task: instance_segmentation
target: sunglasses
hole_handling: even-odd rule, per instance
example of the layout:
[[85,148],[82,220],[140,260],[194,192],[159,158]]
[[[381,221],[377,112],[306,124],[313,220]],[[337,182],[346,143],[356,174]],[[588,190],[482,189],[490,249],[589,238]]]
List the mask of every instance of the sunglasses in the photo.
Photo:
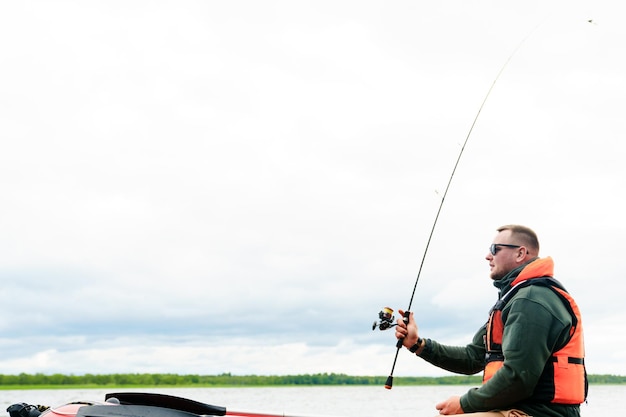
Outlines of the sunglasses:
[[512,248],[518,248],[522,247],[520,245],[502,244],[491,244],[489,248],[490,252],[492,255],[496,255],[499,250],[503,247]]

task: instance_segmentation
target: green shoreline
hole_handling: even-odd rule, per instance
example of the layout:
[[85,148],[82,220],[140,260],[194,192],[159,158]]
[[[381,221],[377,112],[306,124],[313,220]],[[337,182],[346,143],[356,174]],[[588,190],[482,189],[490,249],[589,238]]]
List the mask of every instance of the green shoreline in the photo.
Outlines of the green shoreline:
[[[217,375],[141,374],[87,374],[83,375],[45,374],[22,374],[16,375],[0,375],[0,390],[66,389],[137,388],[213,388],[236,387],[282,387],[305,386],[348,386],[385,385],[387,376],[355,376],[333,373],[290,375],[232,375],[228,373]],[[482,376],[412,377],[394,377],[394,386],[443,385],[480,385]],[[612,375],[589,375],[589,383],[595,385],[605,384],[615,385],[626,384],[626,376]]]

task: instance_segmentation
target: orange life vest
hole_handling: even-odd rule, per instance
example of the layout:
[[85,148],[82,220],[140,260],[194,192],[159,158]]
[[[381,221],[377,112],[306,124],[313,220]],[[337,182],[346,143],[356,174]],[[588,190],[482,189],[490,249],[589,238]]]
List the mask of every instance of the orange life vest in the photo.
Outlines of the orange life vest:
[[567,343],[553,354],[545,367],[531,398],[536,401],[542,401],[561,404],[579,404],[585,401],[588,388],[587,376],[584,363],[584,348],[581,316],[578,306],[558,281],[551,277],[551,267],[549,276],[532,276],[546,265],[541,265],[543,260],[538,260],[528,265],[513,282],[510,290],[496,304],[491,312],[487,326],[486,347],[486,363],[483,379],[483,383],[487,382],[504,364],[505,358],[502,349],[502,342],[504,330],[504,324],[502,320],[502,310],[506,304],[520,289],[529,285],[543,285],[553,290],[560,298],[572,316],[572,325]]

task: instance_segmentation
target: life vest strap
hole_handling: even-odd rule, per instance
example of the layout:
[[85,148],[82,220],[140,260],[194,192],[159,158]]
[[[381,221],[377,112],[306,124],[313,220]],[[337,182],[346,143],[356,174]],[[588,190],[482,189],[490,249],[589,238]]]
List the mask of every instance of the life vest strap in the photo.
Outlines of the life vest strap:
[[[580,365],[584,365],[584,358],[580,358],[568,357],[567,360],[568,363],[573,364]],[[558,362],[558,358],[554,356],[549,360],[552,362]]]

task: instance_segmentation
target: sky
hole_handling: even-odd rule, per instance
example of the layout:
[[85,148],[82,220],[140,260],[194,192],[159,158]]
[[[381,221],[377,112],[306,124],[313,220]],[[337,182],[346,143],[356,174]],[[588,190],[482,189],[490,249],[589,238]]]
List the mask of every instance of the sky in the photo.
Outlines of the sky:
[[[626,7],[616,0],[510,2],[463,0],[440,2],[382,1],[137,1],[4,1],[0,6],[0,127],[0,280],[0,373],[151,373],[269,375],[335,372],[356,375],[389,375],[396,351],[393,331],[371,330],[381,308],[412,309],[422,335],[446,344],[465,345],[482,324],[497,296],[485,257],[499,225],[517,223],[532,227],[540,236],[542,256],[553,256],[556,276],[576,299],[582,311],[589,373],[626,375],[626,309],[621,261],[624,242],[626,127],[626,29],[621,18]],[[448,376],[403,350],[393,371],[395,376]],[[413,288],[440,203],[441,210],[412,299]],[[443,204],[441,199],[466,137],[467,142]],[[492,84],[492,88],[468,138],[468,133]]]

